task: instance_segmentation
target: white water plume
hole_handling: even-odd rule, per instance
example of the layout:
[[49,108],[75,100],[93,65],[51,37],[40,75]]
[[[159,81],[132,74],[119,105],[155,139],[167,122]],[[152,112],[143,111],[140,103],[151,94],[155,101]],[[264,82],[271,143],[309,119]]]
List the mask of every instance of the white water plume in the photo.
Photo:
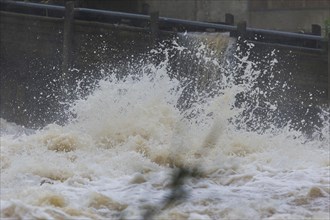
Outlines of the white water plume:
[[[129,63],[129,71],[118,76],[118,72],[109,70],[107,76],[97,82],[94,91],[81,91],[84,96],[70,103],[70,113],[73,117],[63,126],[51,124],[33,134],[23,134],[12,136],[13,132],[1,133],[1,218],[40,219],[140,219],[146,209],[154,209],[170,191],[170,173],[174,167],[198,167],[202,173],[201,177],[188,179],[182,188],[190,195],[188,199],[160,211],[155,218],[162,219],[327,219],[329,212],[329,164],[329,112],[324,110],[321,116],[324,126],[315,128],[314,137],[309,139],[299,130],[295,130],[288,121],[285,126],[277,126],[276,122],[280,120],[276,103],[268,98],[282,85],[274,85],[271,80],[262,88],[258,82],[260,78],[273,76],[271,65],[276,65],[273,59],[267,61],[269,68],[262,70],[249,59],[249,54],[238,54],[228,60],[220,60],[217,53],[212,52],[204,42],[184,42],[176,41],[164,43],[147,54],[145,59]],[[1,120],[1,131],[15,128]]]

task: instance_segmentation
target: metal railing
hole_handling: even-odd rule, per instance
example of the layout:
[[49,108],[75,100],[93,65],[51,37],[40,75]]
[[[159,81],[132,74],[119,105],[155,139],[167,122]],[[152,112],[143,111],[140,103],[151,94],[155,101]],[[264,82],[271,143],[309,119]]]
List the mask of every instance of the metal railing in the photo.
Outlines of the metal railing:
[[[327,39],[323,37],[310,34],[304,34],[289,32],[252,28],[246,27],[242,30],[237,26],[226,24],[222,24],[187,20],[163,17],[158,17],[157,23],[158,27],[158,30],[177,31],[210,31],[208,30],[223,32],[230,32],[232,36],[236,37],[241,36],[245,39],[265,43],[269,43],[275,45],[287,46],[288,48],[314,51],[321,52],[327,52]],[[123,23],[134,26],[145,28],[150,26],[151,16],[149,15],[120,12],[104,10],[100,10],[84,8],[74,8],[74,20],[84,20],[118,24]],[[43,16],[62,18],[65,13],[65,7],[45,4],[33,3],[8,0],[0,0],[1,11],[5,11]]]

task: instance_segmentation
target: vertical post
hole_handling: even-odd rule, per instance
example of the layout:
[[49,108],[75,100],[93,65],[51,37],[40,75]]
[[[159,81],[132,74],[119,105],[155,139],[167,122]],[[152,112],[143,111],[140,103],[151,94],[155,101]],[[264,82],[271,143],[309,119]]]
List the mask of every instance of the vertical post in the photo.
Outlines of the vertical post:
[[328,102],[330,106],[330,33],[328,33]]
[[63,53],[62,62],[63,80],[66,80],[68,72],[71,66],[72,59],[72,55],[73,33],[74,13],[74,2],[72,1],[67,1],[65,5],[64,27],[63,38]]
[[238,36],[239,36],[242,38],[240,39],[244,39],[246,35],[246,31],[247,25],[246,21],[242,21],[243,22],[239,22],[237,25],[237,30]]
[[226,13],[225,16],[225,23],[229,25],[234,25],[234,15],[230,14],[231,13]]
[[[312,24],[311,26],[311,30],[312,34],[317,36],[321,36],[321,26],[317,24]],[[319,43],[317,42],[315,42],[315,46],[316,48],[320,47]]]
[[311,28],[313,36],[314,35],[321,36],[321,26],[317,24],[312,24]]
[[154,46],[156,44],[158,40],[159,28],[159,13],[158,11],[156,12],[151,12],[150,15],[150,23],[151,35],[153,43]]

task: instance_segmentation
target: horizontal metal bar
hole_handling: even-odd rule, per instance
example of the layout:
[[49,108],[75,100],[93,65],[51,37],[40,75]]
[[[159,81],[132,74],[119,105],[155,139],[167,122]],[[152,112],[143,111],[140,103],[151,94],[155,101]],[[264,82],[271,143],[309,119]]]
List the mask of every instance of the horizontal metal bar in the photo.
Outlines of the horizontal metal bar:
[[289,49],[296,50],[304,51],[308,52],[321,53],[326,53],[326,50],[324,49],[319,49],[307,47],[295,46],[287,44],[275,43],[269,43],[252,40],[246,40],[249,42],[259,45],[271,46],[276,47]]
[[247,28],[247,32],[250,33],[255,34],[268,35],[284,37],[291,38],[302,39],[320,41],[325,41],[324,37],[320,36],[306,34],[302,34],[298,33],[288,32],[273,30],[261,29],[251,28]]
[[[100,17],[106,19],[112,20],[117,19],[132,19],[136,21],[150,21],[150,16],[148,15],[136,14],[121,12],[102,10],[83,8],[75,8],[75,18],[83,20],[88,18],[93,19],[97,19]],[[165,26],[187,26],[195,28],[212,28],[217,30],[230,31],[237,31],[237,27],[231,25],[219,24],[204,22],[179,19],[163,17],[159,17],[159,24]],[[15,6],[21,8],[32,9],[45,10],[48,16],[56,16],[54,17],[64,16],[65,7],[45,4],[31,3],[25,2],[21,2],[9,0],[0,0],[1,5],[5,4],[7,7],[1,8],[1,10],[10,10],[11,6]],[[324,42],[327,40],[320,36],[304,34],[272,30],[261,29],[253,28],[247,28],[246,31],[248,35],[264,35],[268,37],[283,37],[292,39],[309,40]],[[45,14],[40,11],[39,14]],[[52,15],[51,12],[55,12]]]
[[[193,26],[197,28],[210,28],[219,29],[227,31],[234,31],[236,30],[236,26],[227,25],[210,23],[204,22],[192,21],[180,19],[169,18],[163,17],[159,17],[159,23],[162,24],[184,26]],[[134,14],[121,12],[117,12],[104,10],[99,10],[83,8],[78,8],[74,9],[78,12],[78,15],[101,16],[119,18],[133,19],[143,21],[150,21],[150,16],[148,15]]]
[[160,17],[159,20],[161,22],[172,24],[180,25],[184,25],[193,26],[199,28],[212,28],[220,30],[231,31],[236,31],[237,29],[237,27],[235,26],[222,24],[218,24],[205,22],[196,21],[192,21],[180,19],[168,18],[164,17]]
[[76,12],[81,15],[82,14],[86,15],[103,16],[116,18],[120,18],[133,19],[144,21],[148,21],[150,20],[150,16],[148,15],[136,14],[121,12],[110,11],[104,10],[99,10],[84,8],[75,8],[75,12]]
[[[61,6],[52,5],[44,4],[33,3],[16,1],[6,0],[1,0],[0,3],[3,4],[7,5],[8,9],[11,6],[16,6],[28,9],[33,9],[48,10],[60,12],[62,12],[64,16],[65,7]],[[1,10],[3,10],[5,9],[1,7]]]

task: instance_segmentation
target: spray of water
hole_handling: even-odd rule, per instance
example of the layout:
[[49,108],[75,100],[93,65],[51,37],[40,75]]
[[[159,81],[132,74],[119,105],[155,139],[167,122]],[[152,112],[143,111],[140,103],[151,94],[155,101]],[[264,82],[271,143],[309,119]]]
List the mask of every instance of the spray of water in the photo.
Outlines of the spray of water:
[[[161,43],[142,58],[129,60],[128,65],[103,69],[104,77],[94,82],[92,89],[78,85],[75,94],[76,99],[67,103],[69,119],[65,125],[51,124],[40,130],[28,132],[16,125],[1,120],[1,218],[63,218],[90,219],[111,218],[137,219],[156,213],[159,219],[248,219],[327,218],[329,210],[329,112],[323,109],[319,116],[323,126],[317,126],[309,138],[296,126],[280,117],[279,96],[274,100],[275,94],[290,87],[286,82],[278,82],[272,69],[277,63],[276,52],[270,53],[266,68],[261,69],[258,62],[251,60],[250,53],[254,46],[246,43],[247,50],[227,39],[225,46],[221,46],[221,50],[214,50],[218,43],[212,37],[206,42],[194,36],[182,36],[175,40]],[[168,175],[175,168],[198,169],[198,175],[177,184],[180,190],[176,191],[171,190],[175,183]],[[163,199],[181,192],[190,195],[188,199],[162,206]],[[79,85],[85,84],[80,80]]]

